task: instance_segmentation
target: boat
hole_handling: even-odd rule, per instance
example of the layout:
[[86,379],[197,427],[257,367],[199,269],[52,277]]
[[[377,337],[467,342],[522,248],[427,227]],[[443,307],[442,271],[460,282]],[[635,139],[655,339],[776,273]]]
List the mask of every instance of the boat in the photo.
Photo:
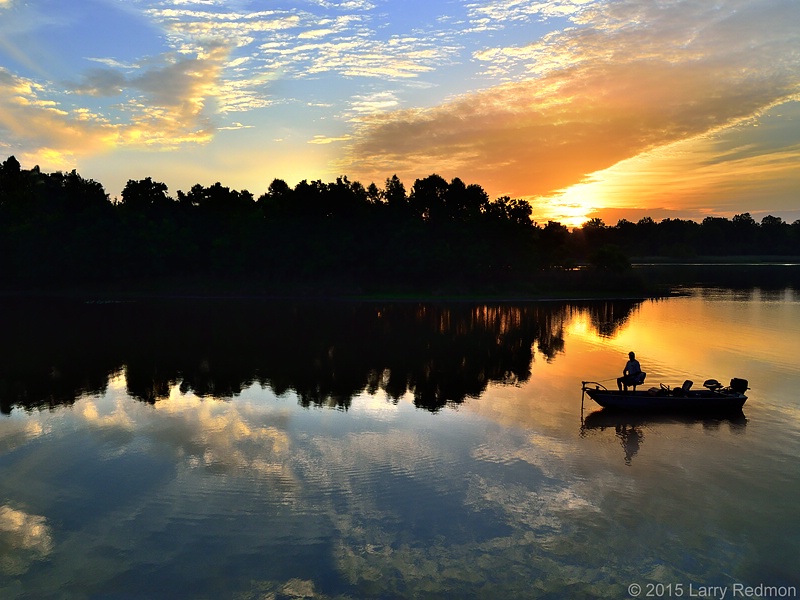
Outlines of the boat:
[[730,381],[730,385],[725,387],[715,379],[705,380],[702,389],[692,389],[693,382],[687,379],[682,386],[674,388],[662,384],[658,387],[653,387],[647,390],[638,390],[624,391],[610,390],[598,382],[582,382],[582,391],[603,408],[608,409],[635,411],[671,411],[683,413],[715,413],[741,411],[747,399],[748,380],[735,378]]

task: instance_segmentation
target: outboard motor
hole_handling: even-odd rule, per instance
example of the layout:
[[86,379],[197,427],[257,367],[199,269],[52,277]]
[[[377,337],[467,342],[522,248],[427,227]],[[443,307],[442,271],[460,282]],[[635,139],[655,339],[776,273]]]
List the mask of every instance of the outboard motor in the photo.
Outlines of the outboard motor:
[[740,394],[744,394],[748,388],[748,381],[744,379],[737,378],[733,378],[730,382],[730,386],[729,386],[732,391]]

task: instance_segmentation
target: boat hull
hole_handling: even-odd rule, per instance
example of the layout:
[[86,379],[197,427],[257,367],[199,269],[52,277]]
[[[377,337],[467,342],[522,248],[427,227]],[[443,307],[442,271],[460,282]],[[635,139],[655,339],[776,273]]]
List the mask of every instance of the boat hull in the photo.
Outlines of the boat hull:
[[667,391],[634,391],[620,392],[611,390],[587,388],[585,393],[599,405],[605,408],[632,411],[670,411],[700,413],[740,411],[748,398],[744,394],[733,392],[711,391],[689,391],[679,396]]

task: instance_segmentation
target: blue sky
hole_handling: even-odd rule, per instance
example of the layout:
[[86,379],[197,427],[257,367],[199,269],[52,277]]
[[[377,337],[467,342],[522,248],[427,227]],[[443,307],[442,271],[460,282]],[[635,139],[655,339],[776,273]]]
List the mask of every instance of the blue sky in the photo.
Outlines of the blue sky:
[[409,188],[415,178],[435,173],[483,185],[493,197],[506,194],[531,200],[537,220],[555,219],[576,224],[593,215],[615,224],[617,218],[730,216],[743,212],[800,219],[798,159],[800,155],[800,3],[795,0],[405,0],[297,0],[290,2],[235,0],[0,0],[0,158],[14,154],[26,169],[71,170],[101,182],[111,196],[118,196],[126,180],[150,177],[168,184],[171,193],[217,182],[260,195],[277,176],[292,184],[302,179],[332,180],[343,173],[366,184],[398,174]]

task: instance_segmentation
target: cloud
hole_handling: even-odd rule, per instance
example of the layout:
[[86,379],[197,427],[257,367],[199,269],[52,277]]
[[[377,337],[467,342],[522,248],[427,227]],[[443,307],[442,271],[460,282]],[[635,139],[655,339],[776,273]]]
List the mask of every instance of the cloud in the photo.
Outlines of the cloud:
[[315,0],[315,3],[326,9],[362,10],[363,11],[374,9],[376,5],[369,0],[345,0],[337,2],[332,2],[325,0]]
[[353,97],[350,103],[349,112],[352,116],[351,119],[356,120],[369,115],[381,114],[399,108],[400,102],[395,93],[387,91],[383,91],[362,95],[357,95]]
[[469,19],[473,24],[482,26],[486,29],[498,29],[508,22],[526,22],[535,17],[543,18],[552,17],[564,17],[578,14],[583,7],[596,0],[551,0],[540,2],[533,2],[526,0],[485,0],[467,5]]
[[379,39],[369,25],[375,5],[370,2],[317,2],[326,13],[318,14],[302,10],[283,10],[252,12],[227,12],[213,8],[206,10],[192,10],[180,8],[153,8],[146,11],[149,17],[167,29],[176,47],[191,45],[199,40],[219,39],[236,48],[258,45],[258,53],[251,56],[251,69],[264,69],[287,76],[302,77],[324,73],[335,73],[349,77],[392,78],[399,79],[416,77],[447,61],[456,48],[435,37],[394,36],[387,40]]
[[231,124],[223,127],[218,127],[218,130],[222,131],[223,130],[232,130],[247,129],[255,127],[251,125],[245,125],[241,123],[237,122],[232,122]]
[[[195,55],[169,53],[141,61],[132,67],[98,67],[87,72],[79,82],[63,86],[72,94],[58,102],[51,100],[56,94],[41,84],[0,69],[0,130],[6,131],[21,155],[29,155],[35,161],[44,158],[45,165],[59,168],[72,162],[75,157],[125,145],[173,148],[183,144],[208,142],[215,131],[211,118],[214,113],[234,111],[265,104],[263,100],[250,96],[248,88],[241,89],[233,82],[223,86],[220,81],[230,48],[220,43],[210,43]],[[74,104],[76,98],[83,95],[99,98],[118,97],[118,105],[105,108],[114,118]]]
[[326,37],[336,32],[334,29],[318,29],[316,30],[311,30],[302,32],[298,36],[299,39],[316,39]]
[[254,13],[239,13],[215,11],[200,11],[169,9],[149,9],[145,12],[152,19],[163,24],[171,34],[181,39],[189,38],[198,39],[219,39],[238,46],[246,46],[253,42],[255,36],[296,28],[302,24],[301,16],[285,12],[269,11]]
[[81,94],[100,97],[105,96],[113,96],[121,94],[125,88],[127,83],[125,75],[114,69],[110,68],[96,68],[88,71],[84,74],[82,82],[72,87],[72,91]]
[[331,143],[347,141],[351,139],[350,136],[330,137],[322,135],[315,135],[312,139],[308,141],[309,144],[324,145],[331,144]]
[[411,36],[395,36],[386,41],[362,35],[353,35],[348,37],[340,36],[330,41],[298,43],[293,39],[272,41],[262,45],[260,49],[265,58],[267,68],[295,73],[299,78],[328,72],[348,77],[360,77],[390,79],[409,79],[433,71],[436,67],[447,63],[456,52],[456,47],[435,39],[427,39]]
[[228,58],[230,47],[221,42],[207,42],[204,47],[198,48],[196,54],[185,54],[173,52],[146,59],[125,70],[114,65],[104,68],[95,68],[85,74],[82,81],[69,87],[73,93],[95,96],[113,96],[128,92],[139,92],[144,94],[144,102],[149,106],[176,109],[185,117],[196,117],[202,112],[208,99],[216,95],[222,70]]
[[130,86],[146,93],[152,104],[168,107],[179,107],[184,115],[196,116],[201,113],[208,98],[214,95],[229,49],[225,44],[213,43],[207,47],[202,55],[193,56],[175,55],[167,55],[164,61],[129,80]]
[[45,154],[58,166],[75,153],[97,151],[112,144],[117,135],[116,128],[97,114],[87,119],[87,112],[71,113],[54,101],[41,98],[49,93],[45,87],[29,79],[14,75],[0,67],[0,131],[9,143],[23,153],[33,152]]
[[[362,176],[380,179],[390,173],[422,176],[434,171],[467,174],[491,188],[516,195],[545,195],[583,180],[587,175],[646,151],[733,126],[800,93],[800,57],[794,49],[800,44],[800,4],[784,0],[719,2],[712,4],[676,0],[656,3],[640,0],[618,2],[586,4],[573,18],[575,26],[523,47],[489,49],[475,54],[477,60],[491,59],[508,73],[524,68],[525,78],[454,99],[434,108],[396,111],[364,118],[358,128],[345,168]],[[521,3],[492,3],[494,9],[521,7]]]

